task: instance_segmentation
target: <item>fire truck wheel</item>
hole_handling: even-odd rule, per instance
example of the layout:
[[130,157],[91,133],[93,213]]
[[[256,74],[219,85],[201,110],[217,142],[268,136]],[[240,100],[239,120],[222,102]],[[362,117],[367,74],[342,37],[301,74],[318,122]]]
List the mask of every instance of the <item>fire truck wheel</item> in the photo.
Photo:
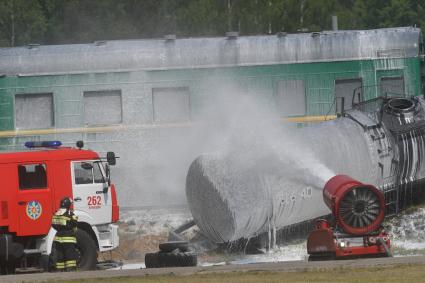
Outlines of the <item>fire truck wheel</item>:
[[79,270],[93,270],[96,268],[97,260],[97,248],[95,243],[91,237],[84,230],[78,229],[76,234],[77,242],[76,246],[78,254],[77,264]]
[[53,260],[53,256],[45,255],[41,255],[39,261],[39,266],[44,270],[42,271],[48,272],[53,270],[54,265]]
[[0,262],[0,275],[4,275],[13,274],[15,273],[15,264],[13,261],[9,263],[5,262]]
[[168,242],[160,243],[159,246],[160,251],[167,252],[171,252],[177,249],[182,252],[187,252],[189,249],[189,243],[186,241],[170,241]]

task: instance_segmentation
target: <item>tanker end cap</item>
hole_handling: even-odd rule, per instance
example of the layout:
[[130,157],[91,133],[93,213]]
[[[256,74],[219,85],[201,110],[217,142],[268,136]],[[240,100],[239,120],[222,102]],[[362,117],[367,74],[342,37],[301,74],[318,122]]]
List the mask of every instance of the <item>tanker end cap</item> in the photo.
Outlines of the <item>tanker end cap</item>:
[[331,210],[336,222],[337,226],[343,229],[347,234],[356,235],[366,235],[379,229],[385,217],[385,205],[384,196],[382,192],[372,185],[364,184],[346,175],[337,175],[328,180],[324,187],[323,194],[324,202]]

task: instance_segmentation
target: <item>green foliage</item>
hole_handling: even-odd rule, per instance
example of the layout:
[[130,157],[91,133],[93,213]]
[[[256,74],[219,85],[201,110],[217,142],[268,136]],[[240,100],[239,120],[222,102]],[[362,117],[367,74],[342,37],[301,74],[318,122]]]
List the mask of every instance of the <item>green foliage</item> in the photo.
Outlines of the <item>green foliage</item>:
[[193,36],[222,36],[227,31],[238,31],[241,35],[266,34],[280,32],[318,31],[331,29],[331,15],[338,15],[339,29],[367,29],[372,28],[417,25],[425,28],[425,5],[422,0],[160,0],[99,0],[95,1],[81,0],[0,0],[0,46],[10,46],[23,45],[31,43],[50,44],[82,43],[102,40],[162,37],[167,34],[175,34],[182,37]]
[[0,43],[4,46],[13,46],[22,44],[39,42],[46,31],[46,19],[38,1],[16,0],[0,0]]
[[179,8],[177,12],[177,24],[179,28],[174,33],[184,36],[197,35],[217,35],[222,34],[226,31],[227,23],[226,6],[223,0],[221,2],[213,0],[196,0],[192,1],[185,1]]
[[421,18],[425,9],[422,8],[423,4],[419,1],[395,0],[391,0],[386,7],[384,7],[380,13],[380,26],[387,26],[391,25],[398,26],[402,26],[420,24]]

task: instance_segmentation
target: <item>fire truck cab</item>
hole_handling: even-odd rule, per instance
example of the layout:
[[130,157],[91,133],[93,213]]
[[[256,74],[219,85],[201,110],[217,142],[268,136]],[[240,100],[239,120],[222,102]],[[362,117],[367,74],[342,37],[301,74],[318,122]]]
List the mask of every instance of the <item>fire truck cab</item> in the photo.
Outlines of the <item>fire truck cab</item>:
[[0,160],[0,273],[6,274],[14,272],[16,268],[27,268],[32,267],[47,270],[55,263],[55,251],[52,245],[56,232],[51,226],[52,215],[58,210],[61,198],[70,197],[73,201],[74,212],[78,217],[77,244],[79,255],[77,262],[80,269],[94,269],[97,262],[97,251],[107,251],[115,248],[119,245],[118,227],[115,223],[119,218],[119,208],[116,195],[115,187],[110,181],[109,165],[115,165],[116,158],[113,152],[108,152],[107,158],[100,158],[96,152],[82,149],[83,143],[77,141],[77,148],[63,147],[59,141],[49,142],[27,142],[25,146],[30,147],[30,151],[1,153]]

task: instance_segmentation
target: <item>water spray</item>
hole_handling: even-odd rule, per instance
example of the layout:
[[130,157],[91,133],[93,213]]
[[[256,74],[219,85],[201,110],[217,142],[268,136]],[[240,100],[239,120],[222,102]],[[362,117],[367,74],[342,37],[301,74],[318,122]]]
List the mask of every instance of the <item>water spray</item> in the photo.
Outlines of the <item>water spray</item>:
[[[251,156],[249,151],[227,150],[231,154],[205,154],[194,160],[188,171],[186,182],[186,194],[189,206],[195,222],[205,236],[215,243],[228,243],[243,239],[249,239],[268,232],[270,222],[277,231],[284,231],[329,215],[328,205],[339,211],[336,215],[340,226],[355,235],[374,229],[383,218],[384,209],[368,205],[372,203],[381,206],[383,201],[377,191],[383,192],[385,199],[385,208],[387,215],[397,213],[415,200],[421,200],[425,195],[423,188],[425,181],[425,102],[422,97],[402,98],[382,98],[360,103],[337,119],[299,129],[287,136],[277,137],[277,144],[281,143],[283,150],[278,155],[274,150],[261,155]],[[330,171],[335,175],[346,175],[350,177],[332,179],[325,187],[324,177],[331,178]],[[335,196],[335,200],[325,196],[325,202],[322,201],[324,187],[326,192]],[[297,146],[293,146],[286,141],[294,136]],[[354,180],[359,180],[373,185],[376,189],[361,184]],[[336,185],[336,181],[346,183],[347,187]],[[287,233],[277,233],[290,237],[291,231]],[[321,169],[326,174],[319,174]],[[308,233],[310,225],[304,233]],[[302,162],[306,160],[315,162]]]

